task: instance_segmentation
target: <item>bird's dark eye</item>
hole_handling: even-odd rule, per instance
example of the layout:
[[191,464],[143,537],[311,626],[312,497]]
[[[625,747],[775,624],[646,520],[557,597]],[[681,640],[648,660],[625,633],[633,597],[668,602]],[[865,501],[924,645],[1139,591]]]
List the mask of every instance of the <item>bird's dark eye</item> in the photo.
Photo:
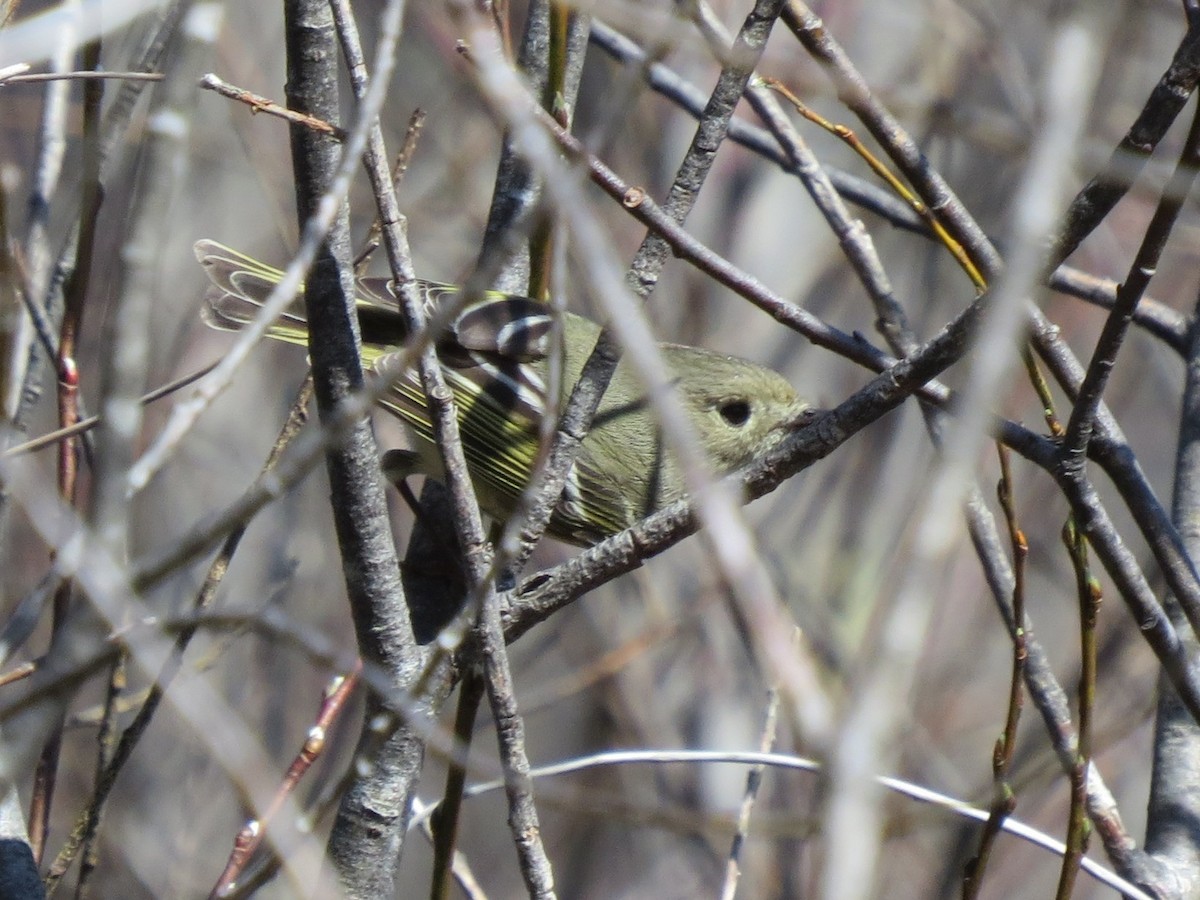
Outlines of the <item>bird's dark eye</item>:
[[718,408],[718,412],[725,422],[732,426],[739,427],[744,426],[750,418],[751,406],[747,400],[732,400],[722,403]]

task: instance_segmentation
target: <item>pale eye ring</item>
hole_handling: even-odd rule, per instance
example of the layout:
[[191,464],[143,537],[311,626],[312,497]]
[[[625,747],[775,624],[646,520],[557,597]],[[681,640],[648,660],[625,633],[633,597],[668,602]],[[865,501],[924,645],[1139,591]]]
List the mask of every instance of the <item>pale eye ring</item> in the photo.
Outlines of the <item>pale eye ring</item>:
[[749,401],[744,399],[733,399],[722,402],[717,408],[718,413],[728,425],[741,428],[749,421],[751,414],[751,405]]

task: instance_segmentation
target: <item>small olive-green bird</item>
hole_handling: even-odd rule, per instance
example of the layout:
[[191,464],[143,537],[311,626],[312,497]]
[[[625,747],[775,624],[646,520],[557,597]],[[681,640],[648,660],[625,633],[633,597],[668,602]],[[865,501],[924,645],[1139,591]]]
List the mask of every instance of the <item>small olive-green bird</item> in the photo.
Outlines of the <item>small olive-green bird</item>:
[[[462,311],[436,347],[455,400],[465,455],[482,510],[494,518],[505,521],[528,483],[537,451],[539,424],[546,406],[546,377],[550,347],[551,312],[546,304],[524,297],[491,291]],[[583,547],[591,545],[685,495],[681,473],[646,402],[645,391],[629,365],[620,362],[579,451],[548,530],[551,536]],[[724,475],[742,467],[814,417],[815,411],[778,373],[743,359],[689,346],[662,343],[661,352],[674,378],[673,385],[717,474]],[[206,295],[206,322],[221,330],[238,330],[254,319],[282,272],[208,239],[195,244],[195,253],[213,283]],[[364,369],[373,370],[403,347],[408,331],[388,279],[360,278],[357,295]],[[409,369],[377,402],[404,422],[416,438],[403,472],[437,476],[442,472],[419,374]],[[576,381],[601,329],[585,317],[567,313],[563,315],[564,352],[562,405]],[[294,308],[268,328],[269,337],[306,347],[307,323]],[[420,281],[428,313],[461,289],[451,285]]]

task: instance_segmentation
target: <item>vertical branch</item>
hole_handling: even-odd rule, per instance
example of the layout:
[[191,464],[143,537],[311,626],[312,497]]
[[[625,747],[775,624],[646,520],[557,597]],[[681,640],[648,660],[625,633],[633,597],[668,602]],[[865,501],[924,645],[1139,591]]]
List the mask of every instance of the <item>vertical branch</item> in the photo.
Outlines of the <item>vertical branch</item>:
[[1056,237],[1052,260],[1056,263],[1070,256],[1083,240],[1111,211],[1128,190],[1200,81],[1200,22],[1191,21],[1172,59],[1137,118],[1114,151],[1106,168],[1090,180],[1074,199],[1061,231]]
[[[10,209],[10,185],[0,178],[0,427],[11,428],[15,423],[31,335],[31,323],[23,307],[19,285],[21,274],[20,266],[14,254],[17,244],[13,233]],[[4,503],[0,495],[0,535],[3,535]]]
[[[760,790],[766,766],[760,764],[751,767],[747,773],[746,784],[726,867],[725,877],[721,893],[721,900],[734,900],[741,873],[741,857],[749,831],[750,818]],[[758,748],[760,753],[767,754],[772,751],[777,736],[779,701],[778,686],[772,686],[769,691],[765,717]]]
[[[1182,895],[1200,885],[1200,835],[1197,831],[1196,810],[1200,808],[1200,726],[1165,674],[1159,680],[1146,841],[1146,850],[1169,868]],[[1185,373],[1176,460],[1172,516],[1193,560],[1200,558],[1200,520],[1195,513],[1200,507],[1200,316],[1194,316]],[[1176,598],[1169,595],[1164,602],[1191,660],[1200,657],[1200,646],[1194,633],[1183,627],[1185,620]]]
[[[430,893],[431,900],[447,900],[450,895],[459,818],[466,781],[465,760],[451,759],[448,764],[443,799],[430,820],[434,855]],[[477,711],[484,692],[483,680],[477,676],[469,676],[462,680],[453,733],[460,747],[469,748]]]
[[1097,647],[1096,622],[1101,596],[1099,585],[1091,574],[1087,559],[1086,537],[1073,520],[1069,520],[1063,530],[1063,539],[1070,555],[1075,574],[1080,617],[1081,667],[1079,686],[1079,730],[1076,757],[1070,772],[1071,797],[1066,845],[1056,897],[1060,900],[1069,900],[1083,856],[1086,852],[1090,830],[1087,815],[1087,780],[1092,761],[1092,723],[1094,714],[1097,667]]
[[1022,704],[1022,683],[1025,677],[1028,652],[1025,623],[1025,576],[1028,545],[1018,522],[1014,501],[1009,450],[999,445],[1001,477],[997,490],[999,501],[1008,526],[1014,579],[1011,597],[1011,607],[1014,626],[1012,640],[1013,651],[1008,706],[1004,730],[993,751],[993,798],[989,816],[980,839],[979,849],[968,865],[962,893],[964,900],[972,900],[979,895],[991,851],[1005,818],[1015,809],[1015,798],[1008,778],[1015,752],[1017,732]]
[[[1063,450],[1064,465],[1082,468],[1095,427],[1104,390],[1132,321],[1133,315],[1159,265],[1160,260],[1181,208],[1191,192],[1200,164],[1200,112],[1194,117],[1176,167],[1164,189],[1127,275],[1119,287],[1113,306],[1107,318],[1084,377],[1067,427]],[[1200,610],[1184,610],[1193,616],[1193,626],[1200,629]]]
[[[402,689],[416,673],[420,655],[405,611],[373,432],[366,416],[346,430],[343,443],[326,454],[334,521],[342,556],[343,572],[362,658],[381,665]],[[306,282],[305,295],[315,395],[322,423],[333,419],[340,403],[363,384],[351,257],[348,211],[341,203]],[[348,895],[389,896],[409,808],[409,796],[367,798],[353,790],[345,797],[330,847],[334,865]],[[287,92],[289,107],[336,124],[338,120],[338,53],[332,13],[326,0],[284,0],[288,73]],[[291,135],[298,218],[302,227],[314,216],[334,184],[340,153],[336,139],[293,125]],[[402,5],[394,1],[384,9],[394,26],[381,39],[381,52],[393,53]],[[371,118],[381,105],[390,70],[379,72],[380,85],[359,112]],[[412,734],[403,731],[395,738],[408,748],[403,757],[419,766],[421,746]],[[377,700],[369,703],[361,742],[366,739]]]
[[1011,265],[989,295],[977,331],[996,352],[975,354],[960,401],[961,415],[946,432],[944,453],[914,512],[910,557],[906,559],[901,582],[891,593],[890,605],[880,616],[879,641],[842,725],[829,769],[830,795],[825,836],[829,857],[822,879],[823,897],[864,898],[871,893],[882,846],[883,813],[880,793],[868,781],[874,773],[892,768],[896,734],[903,720],[922,645],[933,618],[942,574],[959,538],[953,525],[963,502],[970,496],[973,472],[990,423],[990,406],[1004,383],[1025,318],[1025,300],[1034,289],[1041,271],[1042,239],[1051,233],[1060,211],[1059,201],[1101,62],[1096,42],[1104,18],[1081,12],[1059,26],[1042,80],[1041,129],[1013,201]]
[[[680,224],[687,216],[724,140],[733,112],[751,76],[782,7],[782,0],[758,0],[739,32],[688,149],[662,207],[669,217]],[[520,534],[521,546],[512,569],[518,572],[546,528],[562,490],[579,445],[585,436],[617,364],[621,350],[608,330],[602,332],[578,379],[563,412],[558,434],[551,450],[541,494],[529,514]],[[628,282],[638,297],[644,300],[654,288],[671,249],[667,241],[653,231],[646,235],[629,269]]]
[[[76,362],[76,342],[82,322],[84,303],[89,285],[99,209],[103,195],[100,179],[100,119],[103,81],[89,81],[84,84],[83,166],[78,239],[76,247],[76,266],[66,289],[65,306],[60,329],[57,358],[59,427],[71,427],[79,420],[78,395],[80,373]],[[31,834],[36,858],[40,859],[47,830],[62,737],[61,728],[56,728],[49,737],[35,772],[31,811]],[[75,502],[78,459],[78,441],[68,438],[58,448],[58,491],[69,504]],[[52,648],[70,613],[73,584],[66,579],[54,595],[51,631]],[[94,40],[83,49],[83,67],[89,71],[99,68],[100,44]]]
[[[782,17],[808,51],[826,67],[842,100],[855,112],[969,255],[988,281],[993,282],[1003,268],[999,252],[935,168],[927,163],[916,142],[871,94],[868,84],[821,21],[799,0],[788,0]],[[1100,406],[1094,456],[1114,482],[1147,540],[1173,592],[1200,610],[1200,585],[1175,529],[1141,471],[1130,448],[1109,412]],[[1132,146],[1139,167],[1172,123],[1200,78],[1200,27],[1193,23],[1113,160],[1120,160],[1124,149]],[[1069,394],[1076,392],[1084,373],[1071,350],[1061,339],[1058,329],[1035,306],[1029,310],[1034,348]],[[1048,261],[1060,259],[1072,241],[1083,239],[1078,222],[1089,232],[1101,218],[1090,211],[1081,213],[1081,204],[1090,205],[1102,194],[1098,207],[1106,211],[1127,191],[1126,180],[1116,181],[1107,173],[1098,177],[1072,201],[1071,225],[1060,232],[1057,255],[1052,252]],[[1106,13],[1100,7],[1092,7],[1095,13]]]
[[[1022,641],[1025,654],[1022,667],[1025,686],[1033,705],[1041,717],[1052,747],[1064,770],[1069,772],[1075,763],[1078,744],[1066,693],[1055,677],[1053,666],[1042,644],[1036,637],[1028,616],[1018,620],[1012,601],[1017,588],[1015,575],[1005,559],[994,521],[978,492],[974,492],[967,502],[968,527],[994,600],[1014,642]],[[1092,767],[1088,779],[1088,810],[1109,856],[1124,876],[1143,884],[1161,879],[1162,871],[1146,853],[1140,851],[1125,827],[1113,797],[1098,771]]]
[[[1013,566],[1010,570],[1002,558],[992,518],[976,488],[971,488],[964,511],[975,549],[992,585],[994,598],[1012,636],[1013,664],[1007,721],[993,760],[996,793],[977,856],[969,865],[963,889],[964,897],[975,896],[980,890],[990,848],[1014,802],[1006,780],[1015,746],[1022,680],[1029,691],[1067,772],[1075,765],[1077,743],[1064,693],[1058,684],[1043,648],[1034,638],[1024,608],[1024,560],[1028,549],[1015,517],[1007,448],[1001,446],[1000,500],[1008,525]],[[819,22],[798,3],[789,3],[783,17],[811,49],[825,58],[842,88],[843,96],[865,119],[876,122],[877,131],[898,137],[901,147],[916,151],[886,112],[875,101],[841,50],[819,26]],[[830,192],[819,163],[762,94],[764,88],[752,84],[749,95],[759,113],[839,236],[855,234],[851,223],[844,221],[840,205],[823,202]],[[1087,804],[1111,858],[1130,876],[1162,875],[1135,847],[1098,772],[1092,770],[1087,783]],[[919,345],[894,297],[875,288],[881,283],[870,277],[879,264],[870,257],[850,257],[856,268],[864,268],[863,280],[875,305],[882,333],[897,356],[909,356]],[[1026,364],[1053,434],[1062,434],[1062,428],[1053,412],[1051,391],[1026,350]],[[923,407],[934,442],[941,445],[944,417],[931,407]]]
[[[550,100],[546,108],[552,111],[557,96],[568,118],[574,107],[582,73],[587,41],[589,17],[578,13],[572,14],[557,0],[534,0],[529,6],[517,62],[517,66],[535,96]],[[510,133],[506,135],[501,151],[491,205],[479,257],[480,263],[502,243],[505,233],[532,213],[540,201],[543,189],[530,165],[518,151]],[[531,268],[534,256],[544,255],[526,246],[516,251],[494,286],[499,289],[538,297],[531,287]],[[535,237],[529,244],[536,247],[540,240]],[[562,53],[552,53],[554,47],[562,47]],[[552,75],[552,59],[558,71]],[[563,30],[564,18],[566,22],[565,45]]]
[[[65,147],[65,120],[72,80],[60,79],[49,82],[39,140],[38,163],[29,198],[24,247],[26,265],[25,298],[37,338],[30,348],[16,419],[19,425],[40,395],[45,360],[58,357],[57,347],[52,335],[51,321],[60,317],[63,311],[57,307],[61,284],[73,266],[74,248],[78,242],[79,220],[72,227],[72,236],[65,244],[57,260],[53,258],[49,245],[50,204],[54,197]],[[139,79],[123,80],[105,114],[100,141],[101,184],[112,168],[109,162],[113,149],[119,145],[131,121],[137,99],[150,82]],[[189,0],[173,0],[155,19],[156,23],[134,68],[141,73],[157,72],[170,35],[174,34]],[[76,45],[75,21],[68,20],[61,37],[62,52],[53,60],[52,70],[59,73],[69,71],[70,55]],[[90,438],[85,434],[82,440],[85,450],[90,450]],[[11,35],[11,28],[3,33]]]
[[[48,289],[51,278],[52,255],[49,245],[50,209],[56,192],[66,145],[66,113],[72,83],[66,79],[47,83],[38,137],[37,162],[31,181],[23,240],[25,271],[24,293],[26,304],[44,314],[48,302]],[[18,427],[39,394],[44,361],[56,356],[56,349],[47,345],[52,341],[48,323],[43,320],[40,335],[47,347],[31,339],[25,351],[30,356],[25,365],[24,379],[13,418]],[[73,51],[72,33],[68,28],[59,52],[52,61],[51,70],[60,73],[69,70]]]
[[[156,674],[149,693],[129,724],[122,733],[113,753],[97,781],[91,803],[77,817],[70,834],[48,870],[48,879],[60,879],[76,856],[88,834],[94,831],[100,812],[119,775],[157,712],[168,688],[182,668],[185,651],[197,631],[196,627],[190,626],[181,630],[175,640],[170,658]],[[203,612],[211,607],[247,527],[243,523],[229,534],[211,563],[193,604],[194,612]],[[296,436],[308,419],[308,405],[312,396],[311,379],[306,379],[263,467],[264,476],[274,470],[284,450]]]
[[[577,255],[628,358],[631,369],[647,388],[648,403],[669,449],[676,455],[687,492],[696,499],[696,519],[709,527],[705,534],[717,569],[733,590],[733,597],[755,629],[755,649],[761,652],[763,668],[778,677],[807,735],[825,736],[830,728],[830,706],[808,655],[798,654],[789,639],[794,623],[778,596],[727,483],[716,482],[708,476],[702,451],[692,425],[669,388],[671,380],[639,306],[619,272],[611,244],[587,209],[587,201],[559,157],[548,131],[562,139],[561,128],[525,100],[514,76],[487,37],[476,30],[480,81],[491,104],[520,137],[522,148],[546,175],[546,194],[578,243]],[[652,554],[655,541],[642,532],[630,544],[617,538],[608,549],[627,561],[626,551]],[[961,334],[948,327],[939,349],[962,348]],[[765,40],[764,24],[754,12],[747,19],[746,31]],[[642,192],[633,190],[634,203],[642,203]],[[541,499],[556,497],[554,490],[547,488]],[[653,533],[653,515],[644,526]]]
[[[108,351],[101,358],[102,421],[97,439],[92,513],[97,535],[117,560],[127,561],[131,502],[126,480],[141,429],[142,409],[140,398],[150,355],[149,327],[155,298],[156,263],[161,236],[168,228],[168,217],[185,168],[184,146],[189,134],[189,105],[195,90],[194,77],[202,69],[198,61],[216,37],[211,6],[202,3],[171,60],[170,71],[151,111],[141,184],[130,213],[130,235],[122,250],[115,307],[106,318],[101,340]],[[125,678],[123,657],[113,667],[106,699],[95,769],[96,794],[86,819],[86,829],[82,834],[84,859],[79,883],[85,883],[95,863],[94,841],[104,807],[107,773],[117,750],[117,736],[110,717]],[[67,360],[79,323],[73,286],[68,295],[61,354]],[[86,221],[80,231],[80,248],[73,282],[87,272],[93,239]],[[100,192],[99,124],[97,120],[92,171]],[[171,35],[159,34],[164,43]]]
[[[433,345],[426,348],[419,359],[419,369],[445,474],[445,483],[451,497],[457,537],[466,567],[471,597],[479,603],[478,637],[484,653],[487,690],[495,719],[510,808],[509,820],[517,850],[521,871],[531,896],[551,899],[554,895],[551,868],[542,843],[524,743],[524,728],[512,690],[512,679],[500,619],[499,598],[490,579],[491,553],[484,536],[481,514],[466,464],[453,393],[447,386]],[[382,232],[402,310],[414,334],[424,326],[423,297],[414,272],[395,191],[389,173],[381,132],[377,123],[372,127],[367,146],[368,171],[379,207]],[[356,94],[364,97],[368,84],[352,16],[346,4],[338,4],[338,20]],[[387,77],[378,71],[373,77],[378,83]]]
[[[569,129],[571,125],[574,95],[577,90],[584,57],[582,41],[586,39],[587,18],[575,12],[562,0],[550,0],[549,42],[546,64],[548,71],[541,105],[553,115],[562,127]],[[556,236],[552,217],[543,216],[539,220],[531,237],[529,253],[529,274],[527,295],[547,301],[551,295],[551,274],[555,252]],[[568,74],[572,75],[572,83],[568,85]],[[575,37],[575,46],[571,45],[571,38]]]

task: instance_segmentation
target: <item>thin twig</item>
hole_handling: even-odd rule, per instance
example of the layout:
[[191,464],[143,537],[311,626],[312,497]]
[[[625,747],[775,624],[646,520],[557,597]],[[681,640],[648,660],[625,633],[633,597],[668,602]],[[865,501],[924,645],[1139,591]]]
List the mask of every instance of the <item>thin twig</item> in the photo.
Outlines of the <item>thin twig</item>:
[[[367,131],[377,112],[375,108],[359,107],[354,125],[343,145],[343,155],[336,176],[327,193],[315,204],[313,216],[303,224],[298,251],[284,275],[264,303],[259,317],[241,333],[231,349],[214,371],[201,381],[192,397],[176,406],[170,419],[155,442],[145,451],[130,474],[130,488],[139,491],[169,459],[200,415],[224,389],[256,343],[262,338],[268,326],[293,300],[316,254],[319,245],[343,203],[367,137]],[[382,96],[373,97],[373,103],[382,104]]]
[[[594,22],[591,33],[591,41],[619,61],[644,67],[647,81],[651,88],[696,118],[703,113],[706,95],[661,62],[651,61],[637,45],[602,22]],[[925,221],[908,206],[888,191],[833,166],[825,165],[823,169],[836,190],[847,200],[876,214],[892,225],[927,237],[933,235]],[[1116,296],[1116,283],[1063,264],[1055,269],[1048,282],[1054,289],[1102,308],[1111,308]],[[1181,355],[1186,351],[1188,320],[1166,305],[1150,298],[1144,298],[1135,312],[1135,321],[1150,333],[1165,341]],[[736,117],[730,124],[729,139],[778,164],[784,171],[799,174],[785,152],[766,130]]]
[[[932,209],[937,209],[941,218],[990,282],[1002,269],[999,253],[936,169],[928,164],[917,145],[897,121],[873,97],[866,82],[820,20],[797,0],[789,0],[783,17],[809,51],[828,68],[842,98],[860,118]],[[1200,611],[1200,583],[1173,524],[1141,470],[1132,451],[1111,414],[1101,404],[1094,438],[1095,458],[1118,489],[1180,603]],[[1179,90],[1187,91],[1200,64],[1200,29],[1192,28],[1139,120],[1132,131],[1152,142],[1178,111]],[[1070,396],[1076,394],[1084,373],[1076,358],[1063,341],[1059,331],[1035,306],[1029,309],[1032,341],[1039,355]],[[1119,536],[1114,532],[1093,536],[1094,548],[1097,536],[1108,544],[1100,558],[1109,572],[1121,553]]]
[[[452,759],[448,765],[442,799],[429,821],[432,833],[434,855],[430,891],[430,900],[448,900],[455,856],[459,821],[466,779],[466,760]],[[468,672],[461,681],[453,733],[463,749],[469,749],[477,712],[484,693],[484,684],[481,676]]]
[[[2,453],[6,456],[15,456],[36,451],[59,442],[65,439],[90,430],[102,422],[102,416],[96,415],[80,420],[69,428],[55,430],[39,437],[8,448]],[[171,381],[143,395],[138,401],[142,406],[167,396],[207,375],[218,364],[214,363]]]
[[1071,795],[1066,846],[1056,896],[1059,900],[1067,900],[1071,897],[1077,873],[1088,844],[1087,793],[1088,772],[1092,762],[1092,720],[1094,715],[1097,671],[1097,650],[1096,621],[1101,599],[1100,585],[1091,574],[1087,560],[1086,538],[1069,519],[1063,531],[1063,539],[1068,549],[1075,575],[1080,619],[1081,665],[1079,687],[1079,725],[1076,758],[1070,772]]
[[[971,900],[979,895],[992,848],[1004,820],[1015,808],[1016,800],[1008,780],[1016,748],[1017,730],[1023,703],[1022,684],[1026,677],[1026,665],[1028,657],[1028,636],[1025,629],[1025,579],[1028,544],[1019,523],[1015,506],[1010,454],[1001,444],[999,451],[1001,475],[997,488],[998,498],[1008,529],[1012,566],[1011,616],[1014,626],[1012,640],[1013,652],[1008,704],[1004,729],[993,750],[993,798],[988,819],[982,832],[977,853],[968,864],[962,894],[964,900]],[[978,542],[974,543],[980,556],[984,556],[984,547]]]
[[163,80],[165,76],[161,73],[147,72],[110,72],[88,71],[76,71],[72,72],[0,75],[0,85],[26,83],[41,83],[62,80],[80,81],[95,80],[113,80],[158,82]]
[[1135,181],[1159,142],[1169,129],[1200,81],[1200,21],[1191,21],[1169,65],[1150,94],[1138,116],[1114,151],[1106,168],[1090,180],[1073,201],[1055,245],[1051,260],[1056,263],[1070,256],[1089,233],[1106,217]]
[[[749,831],[750,817],[760,789],[765,771],[765,765],[751,766],[747,773],[745,789],[726,866],[725,878],[721,894],[721,900],[734,900],[741,872],[741,856]],[[779,700],[778,688],[773,687],[769,690],[763,726],[760,736],[759,752],[766,754],[772,751],[777,735]]]
[[[182,628],[176,637],[170,657],[157,673],[147,696],[122,735],[114,753],[99,777],[91,803],[78,817],[70,835],[49,870],[51,877],[61,878],[79,849],[84,836],[92,826],[89,821],[97,815],[92,808],[104,803],[119,775],[153,719],[168,689],[182,667],[184,654],[196,631],[193,626]],[[193,602],[193,613],[210,609],[245,531],[243,526],[231,532],[211,564]],[[306,379],[263,466],[264,474],[271,472],[278,463],[284,450],[294,439],[308,419],[307,407],[311,399],[311,379]]]
[[199,86],[246,105],[255,113],[261,112],[280,118],[293,124],[301,125],[314,131],[332,136],[343,143],[347,138],[347,133],[341,128],[315,116],[289,109],[267,98],[226,82],[214,73],[207,73],[199,81]]
[[[32,529],[57,553],[56,570],[60,576],[75,579],[93,614],[74,617],[54,655],[46,657],[33,677],[29,692],[8,705],[10,711],[26,710],[20,732],[7,734],[14,759],[20,759],[47,735],[51,722],[59,716],[75,685],[112,660],[115,648],[110,639],[112,625],[128,621],[156,621],[130,582],[125,566],[114,558],[105,544],[95,539],[75,511],[50,490],[28,458],[0,459],[0,472],[15,502],[23,509]],[[169,697],[176,715],[186,723],[196,740],[227,773],[243,780],[257,804],[270,802],[259,787],[272,769],[255,734],[208,682],[198,679],[181,683]],[[124,644],[142,676],[153,678],[171,656],[172,643],[155,629],[145,629],[135,641]],[[291,860],[293,845],[300,844],[314,858],[321,852],[304,833],[289,835],[286,858]],[[291,864],[286,871],[294,883],[300,882]],[[287,815],[299,816],[293,808]]]
[[[1192,189],[1200,162],[1200,114],[1196,114],[1175,169],[1163,191],[1128,273],[1118,289],[1115,302],[1102,330],[1078,393],[1067,428],[1062,452],[1065,467],[1081,469],[1094,430],[1103,393],[1135,311],[1153,276],[1182,206]],[[1193,627],[1200,631],[1200,620],[1193,621]]]
[[[176,50],[169,60],[163,89],[156,93],[149,118],[144,161],[146,188],[136,194],[129,216],[129,235],[121,255],[115,296],[120,298],[105,318],[100,340],[106,349],[100,373],[102,423],[96,439],[92,509],[96,532],[118,559],[129,558],[132,499],[125,489],[129,470],[133,464],[143,419],[143,406],[137,399],[144,386],[151,348],[149,331],[157,288],[155,265],[168,216],[184,178],[186,126],[193,97],[192,80],[211,48],[217,30],[191,27],[185,22]],[[103,782],[118,750],[118,730],[112,720],[127,678],[127,655],[120,653],[111,671],[99,732],[95,776],[97,787]],[[95,868],[98,830],[106,805],[102,797],[91,804],[82,842],[82,859],[78,883],[84,886]],[[85,91],[99,92],[104,82],[86,82]],[[90,259],[92,250],[81,250],[76,257],[80,262]],[[88,265],[78,265],[74,277],[88,273]],[[94,173],[99,184],[101,165],[97,160]],[[85,227],[80,238],[90,235]]]
[[[552,899],[554,892],[550,862],[541,839],[537,812],[526,771],[530,768],[524,745],[524,727],[512,690],[512,677],[500,623],[500,608],[494,585],[490,580],[491,554],[484,534],[482,518],[466,464],[452,391],[447,387],[435,349],[430,346],[419,358],[419,372],[428,401],[434,431],[445,472],[445,483],[453,499],[455,524],[472,598],[478,605],[480,620],[475,634],[483,649],[488,696],[493,712],[508,789],[510,809],[509,821],[524,880],[531,896]],[[376,125],[367,146],[367,166],[380,207],[384,241],[403,312],[414,332],[424,325],[423,300],[418,287],[392,182],[388,174],[381,129]],[[351,71],[351,79],[359,96],[367,90],[367,78],[352,18],[347,5],[339,17],[339,29]]]
[[[532,774],[538,778],[556,777],[608,766],[629,765],[715,764],[762,765],[785,770],[813,773],[821,770],[821,764],[817,761],[797,756],[773,753],[685,750],[654,751],[637,750],[633,751],[613,751],[575,758],[561,763],[537,767]],[[892,777],[875,774],[871,777],[884,789],[917,802],[930,805],[975,822],[984,822],[989,813],[947,795]],[[1086,857],[1081,866],[1093,879],[1135,900],[1152,900],[1151,895]],[[1010,817],[1004,824],[1004,832],[1058,856],[1064,854],[1065,846],[1062,842]],[[499,790],[504,786],[500,780],[471,786],[467,790],[467,797],[475,797]],[[430,806],[425,813],[426,818],[436,807]]]
[[337,722],[358,685],[362,666],[360,660],[355,668],[334,678],[327,687],[313,724],[308,730],[303,745],[290,765],[272,803],[239,831],[229,858],[210,895],[210,900],[226,896],[236,885],[247,864],[263,842],[272,821],[298,786],[299,782],[326,749],[329,732]]
[[[419,108],[411,114],[401,148],[397,155],[391,171],[391,178],[394,186],[399,186],[414,155],[423,128],[426,115],[425,111]],[[371,256],[378,247],[382,225],[377,212],[361,248],[354,259],[354,268],[356,275],[363,275]]]
[[[80,375],[76,360],[76,342],[83,321],[84,300],[87,295],[100,206],[103,195],[100,180],[100,121],[103,87],[101,82],[86,82],[84,90],[83,146],[80,223],[76,253],[78,264],[66,288],[65,306],[60,327],[56,365],[59,377],[58,403],[60,427],[72,427],[80,417],[78,398]],[[34,775],[30,812],[30,834],[35,857],[40,861],[47,832],[62,739],[61,723],[49,737]],[[75,503],[80,444],[73,439],[59,446],[58,463],[58,485],[60,494],[69,503]],[[50,638],[52,648],[72,611],[73,584],[65,580],[54,595]],[[86,44],[81,54],[87,68],[99,67],[100,45],[97,41]]]

